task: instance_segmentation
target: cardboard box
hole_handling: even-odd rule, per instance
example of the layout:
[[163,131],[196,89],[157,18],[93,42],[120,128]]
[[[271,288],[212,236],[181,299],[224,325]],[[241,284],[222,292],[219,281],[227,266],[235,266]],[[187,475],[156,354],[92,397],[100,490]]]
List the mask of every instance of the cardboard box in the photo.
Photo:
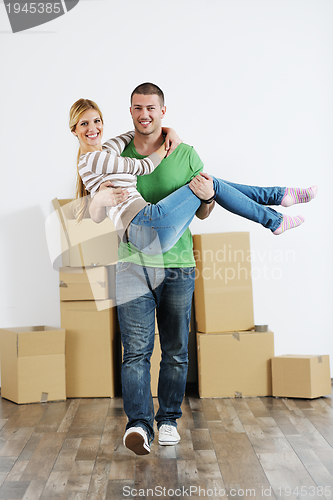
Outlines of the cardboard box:
[[274,355],[274,335],[271,331],[263,333],[253,332],[234,332],[214,334],[197,333],[198,362],[199,396],[203,398],[228,397],[267,396],[272,395],[271,370],[271,359]]
[[158,383],[160,366],[161,356],[161,350],[159,336],[158,331],[155,335],[154,349],[151,358],[151,389],[152,397],[157,397],[158,393]]
[[116,341],[116,317],[114,301],[104,301],[103,310],[98,310],[94,301],[64,301],[60,302],[61,310],[61,326],[66,329],[66,375],[67,397],[71,398],[98,397],[115,397],[115,375],[117,342]]
[[284,355],[272,358],[272,372],[273,396],[281,397],[300,398],[307,398],[311,399],[331,394],[331,383],[329,357],[328,355]]
[[9,400],[19,404],[62,400],[66,400],[65,357],[65,330],[46,326],[36,326],[2,329],[0,331],[1,373],[1,396]]
[[54,208],[57,212],[60,222],[62,258],[62,267],[82,267],[103,266],[115,264],[118,258],[118,237],[113,224],[108,217],[98,224],[91,219],[87,211],[85,216],[80,223],[77,222],[74,215],[78,200],[58,200],[57,198],[52,201]]
[[254,326],[253,299],[249,233],[242,232],[236,233],[222,233],[193,235],[194,251],[196,262],[196,274],[194,298],[195,302],[196,330],[202,333],[214,333],[251,330]]
[[63,301],[90,300],[107,300],[111,298],[116,298],[110,295],[115,292],[111,284],[114,280],[114,266],[100,266],[86,269],[69,267],[65,268],[60,268],[59,279],[60,300]]

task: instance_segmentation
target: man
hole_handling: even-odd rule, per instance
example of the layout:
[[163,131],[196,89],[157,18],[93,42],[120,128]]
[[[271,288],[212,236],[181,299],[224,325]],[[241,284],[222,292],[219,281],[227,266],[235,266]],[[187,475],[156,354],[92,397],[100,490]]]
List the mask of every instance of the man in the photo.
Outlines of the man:
[[[164,254],[151,256],[137,251],[132,245],[121,243],[119,249],[119,261],[117,265],[116,296],[123,348],[122,385],[124,407],[128,420],[123,443],[136,454],[143,455],[150,452],[150,445],[154,437],[154,410],[150,387],[150,360],[154,345],[155,331],[155,310],[158,323],[162,355],[158,388],[159,409],[156,415],[160,445],[175,445],[181,440],[177,430],[177,419],[181,417],[181,407],[186,385],[188,358],[187,350],[192,297],[194,289],[195,264],[193,255],[191,234],[188,228],[172,249]],[[214,192],[212,179],[206,175],[200,175],[203,165],[195,150],[188,145],[180,144],[173,153],[162,161],[152,174],[138,177],[137,186],[140,193],[147,202],[156,203],[183,185],[190,182],[191,188],[198,197],[203,200],[196,214],[201,219],[206,218],[212,209]],[[141,159],[156,151],[163,143],[162,120],[166,111],[163,92],[155,84],[145,83],[137,87],[132,93],[130,109],[135,129],[135,137],[124,151],[123,156]],[[105,206],[114,206],[127,200],[127,193],[118,186],[103,195],[103,202],[101,206],[94,197],[90,206],[90,215],[98,223],[106,217]],[[101,189],[111,184],[106,181]]]
[[[188,339],[192,297],[194,289],[195,263],[193,255],[191,234],[188,228],[175,246],[165,254],[158,256],[150,256],[136,252],[130,245],[121,244],[119,250],[119,261],[117,265],[117,292],[118,314],[124,350],[122,370],[122,386],[124,407],[128,420],[123,443],[136,454],[143,455],[150,452],[150,445],[154,437],[154,410],[150,387],[150,359],[154,345],[156,311],[162,354],[158,387],[159,408],[156,417],[160,445],[175,445],[181,440],[177,430],[177,419],[181,417],[181,406],[185,391],[188,361]],[[135,130],[134,139],[121,155],[140,159],[151,154],[163,143],[162,120],[166,112],[163,91],[153,83],[140,84],[132,93],[130,110]],[[190,182],[203,169],[203,163],[193,148],[182,143],[173,153],[162,161],[152,174],[138,177],[137,188],[147,202],[156,203],[183,185]],[[212,180],[198,175],[192,184],[198,197],[209,201],[214,193]],[[207,218],[214,204],[202,202],[196,214],[201,219]]]

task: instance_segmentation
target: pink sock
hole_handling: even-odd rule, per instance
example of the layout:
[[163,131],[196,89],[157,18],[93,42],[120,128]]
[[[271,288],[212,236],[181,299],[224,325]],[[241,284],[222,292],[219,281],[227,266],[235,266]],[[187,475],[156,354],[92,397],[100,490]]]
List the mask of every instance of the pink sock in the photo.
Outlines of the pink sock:
[[307,189],[297,188],[286,188],[284,195],[281,202],[281,206],[288,207],[297,204],[302,203],[306,203],[312,200],[316,196],[319,186],[315,185]]
[[294,216],[294,217],[286,215],[283,215],[283,219],[280,225],[273,233],[275,235],[279,235],[289,229],[300,226],[305,220],[302,216]]

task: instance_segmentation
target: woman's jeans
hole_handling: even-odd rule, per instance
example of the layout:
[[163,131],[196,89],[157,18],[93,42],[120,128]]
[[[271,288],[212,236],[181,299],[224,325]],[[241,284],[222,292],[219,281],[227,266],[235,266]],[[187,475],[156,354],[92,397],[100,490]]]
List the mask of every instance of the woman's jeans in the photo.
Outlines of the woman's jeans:
[[155,338],[155,310],[156,308],[162,356],[158,384],[158,393],[159,409],[155,417],[158,428],[164,423],[176,426],[176,420],[182,416],[181,407],[185,391],[188,363],[188,339],[192,297],[194,289],[195,268],[157,268],[145,267],[127,262],[118,262],[117,267],[116,290],[119,322],[123,347],[122,382],[122,392],[124,409],[128,419],[126,429],[138,425],[147,431],[149,443],[154,439],[154,409],[150,386],[150,359],[153,351]]
[[[137,249],[147,254],[155,255],[170,250],[182,235],[191,222],[202,201],[192,191],[187,184],[168,196],[155,205],[149,204],[136,215],[129,226],[128,239]],[[274,232],[282,222],[283,215],[274,210],[266,205],[280,205],[286,189],[282,187],[266,187],[250,186],[232,183],[213,177],[213,184],[217,203],[228,211],[258,223]]]

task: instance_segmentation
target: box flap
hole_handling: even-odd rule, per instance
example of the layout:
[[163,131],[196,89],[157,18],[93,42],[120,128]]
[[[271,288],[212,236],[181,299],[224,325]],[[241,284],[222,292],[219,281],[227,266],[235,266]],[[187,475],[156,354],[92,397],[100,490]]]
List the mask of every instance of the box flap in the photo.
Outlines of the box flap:
[[17,357],[35,356],[59,354],[65,354],[65,329],[53,330],[49,330],[47,329],[43,331],[29,331],[17,333]]

